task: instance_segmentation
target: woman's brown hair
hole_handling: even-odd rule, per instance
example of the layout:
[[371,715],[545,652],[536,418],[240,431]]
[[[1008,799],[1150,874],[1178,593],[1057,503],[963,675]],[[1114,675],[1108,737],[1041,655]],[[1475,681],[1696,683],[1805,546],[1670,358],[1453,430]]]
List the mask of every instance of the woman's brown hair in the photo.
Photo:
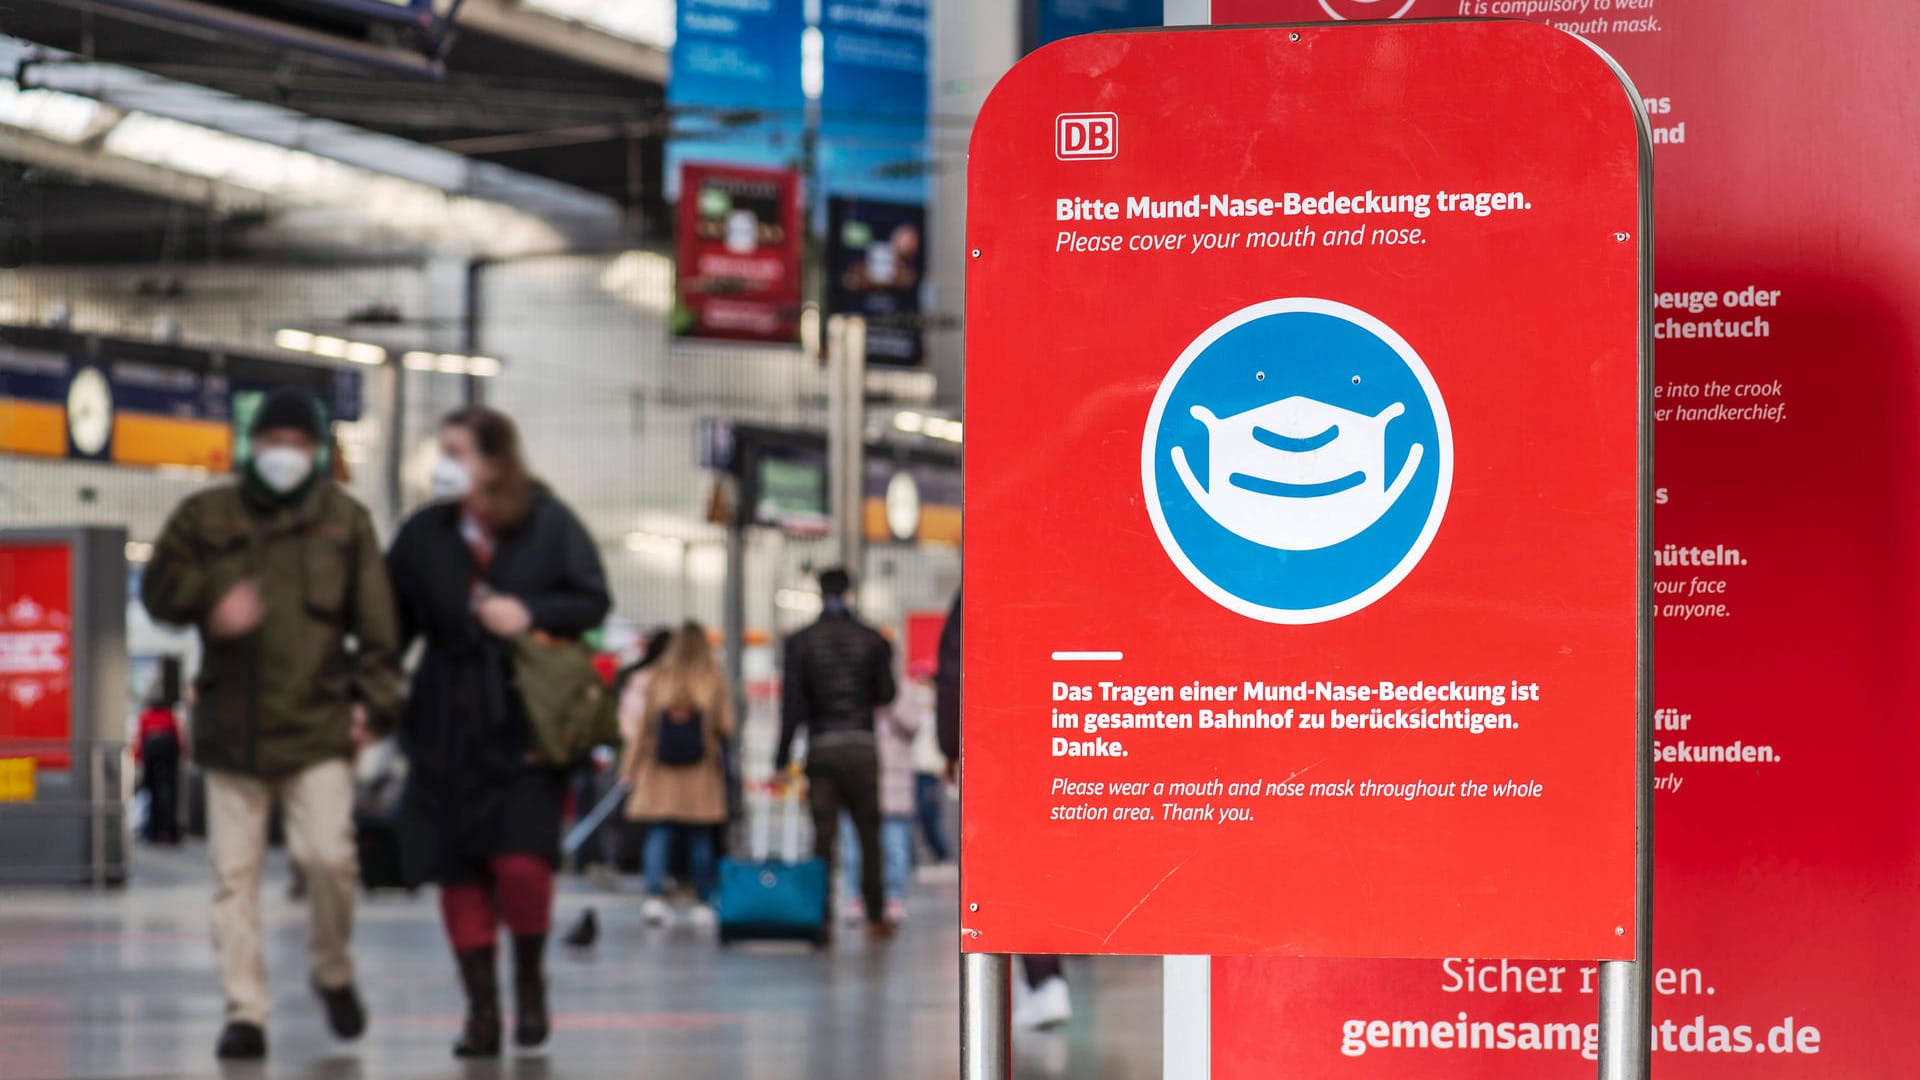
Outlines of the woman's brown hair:
[[670,710],[711,709],[720,696],[725,693],[725,683],[710,639],[705,628],[696,621],[688,620],[674,634],[665,653],[654,667],[646,690],[653,706]]
[[441,427],[460,427],[471,435],[479,452],[493,467],[496,476],[483,493],[492,522],[497,527],[511,528],[523,522],[531,507],[536,481],[527,468],[517,427],[506,414],[486,406],[477,404],[463,407],[447,414],[441,421]]

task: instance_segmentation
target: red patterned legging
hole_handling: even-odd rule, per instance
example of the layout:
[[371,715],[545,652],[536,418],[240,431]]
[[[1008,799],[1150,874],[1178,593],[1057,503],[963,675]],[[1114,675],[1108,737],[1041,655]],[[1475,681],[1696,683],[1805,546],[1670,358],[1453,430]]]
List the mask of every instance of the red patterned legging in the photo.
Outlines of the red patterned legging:
[[544,859],[524,854],[503,854],[490,859],[490,879],[483,882],[467,882],[442,885],[440,892],[441,913],[448,938],[456,952],[496,945],[499,925],[503,922],[513,936],[544,935],[550,928],[555,886],[553,869]]

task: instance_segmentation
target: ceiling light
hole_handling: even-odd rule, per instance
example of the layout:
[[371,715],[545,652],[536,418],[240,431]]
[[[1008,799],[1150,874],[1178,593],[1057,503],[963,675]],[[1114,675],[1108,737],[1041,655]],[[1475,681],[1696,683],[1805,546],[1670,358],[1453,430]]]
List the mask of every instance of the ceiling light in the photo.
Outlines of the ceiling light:
[[295,329],[281,329],[276,332],[273,339],[276,346],[290,351],[311,352],[315,335],[308,332]]
[[365,342],[348,342],[344,357],[351,362],[369,366],[378,366],[386,363],[387,351],[383,347]]
[[422,351],[410,351],[404,354],[402,362],[406,369],[420,371],[431,371],[435,369],[436,361],[436,354]]
[[437,355],[435,369],[440,372],[451,374],[464,374],[466,370],[466,357],[458,354],[445,353]]
[[325,335],[315,335],[312,340],[309,351],[316,355],[333,359],[346,359],[349,342],[341,338]]
[[467,366],[467,373],[472,376],[484,378],[490,378],[498,376],[502,366],[499,360],[491,357],[482,356],[470,357]]
[[919,413],[910,411],[903,411],[896,414],[893,422],[896,429],[910,433],[920,433],[924,431],[928,422],[926,417]]

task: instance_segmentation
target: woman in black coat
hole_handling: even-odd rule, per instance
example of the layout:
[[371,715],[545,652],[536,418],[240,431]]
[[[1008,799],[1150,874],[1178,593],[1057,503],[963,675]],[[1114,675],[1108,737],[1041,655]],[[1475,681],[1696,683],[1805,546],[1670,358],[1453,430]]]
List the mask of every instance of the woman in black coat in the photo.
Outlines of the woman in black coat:
[[406,645],[423,636],[427,647],[415,672],[401,738],[410,768],[398,826],[410,880],[440,883],[443,919],[469,1003],[465,1030],[453,1049],[459,1057],[493,1057],[500,1052],[502,1027],[495,950],[502,921],[512,936],[517,1044],[539,1046],[549,1031],[543,958],[551,917],[566,779],[563,769],[532,759],[529,723],[512,684],[511,637],[534,631],[574,639],[599,625],[611,607],[597,548],[574,514],[527,473],[513,421],[495,410],[473,405],[444,418],[433,488],[440,501],[419,511],[403,526],[388,557]]

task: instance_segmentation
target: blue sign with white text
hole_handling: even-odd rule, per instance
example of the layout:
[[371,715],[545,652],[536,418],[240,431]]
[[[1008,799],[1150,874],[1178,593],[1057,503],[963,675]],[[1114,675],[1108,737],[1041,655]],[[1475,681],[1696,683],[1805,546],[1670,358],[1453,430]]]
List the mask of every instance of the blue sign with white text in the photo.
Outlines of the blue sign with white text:
[[1078,35],[1111,30],[1161,26],[1164,21],[1164,0],[1027,0],[1024,52],[1030,52],[1051,42]]
[[805,28],[805,0],[679,0],[676,13],[676,35],[667,98],[674,119],[665,170],[669,198],[677,198],[681,163],[687,161],[750,165],[774,168],[797,168],[805,151],[802,138],[805,101],[802,79],[802,39]]
[[825,0],[821,21],[823,61],[821,100],[820,185],[825,195],[918,204],[925,200],[928,164],[927,129],[928,101],[928,0]]

